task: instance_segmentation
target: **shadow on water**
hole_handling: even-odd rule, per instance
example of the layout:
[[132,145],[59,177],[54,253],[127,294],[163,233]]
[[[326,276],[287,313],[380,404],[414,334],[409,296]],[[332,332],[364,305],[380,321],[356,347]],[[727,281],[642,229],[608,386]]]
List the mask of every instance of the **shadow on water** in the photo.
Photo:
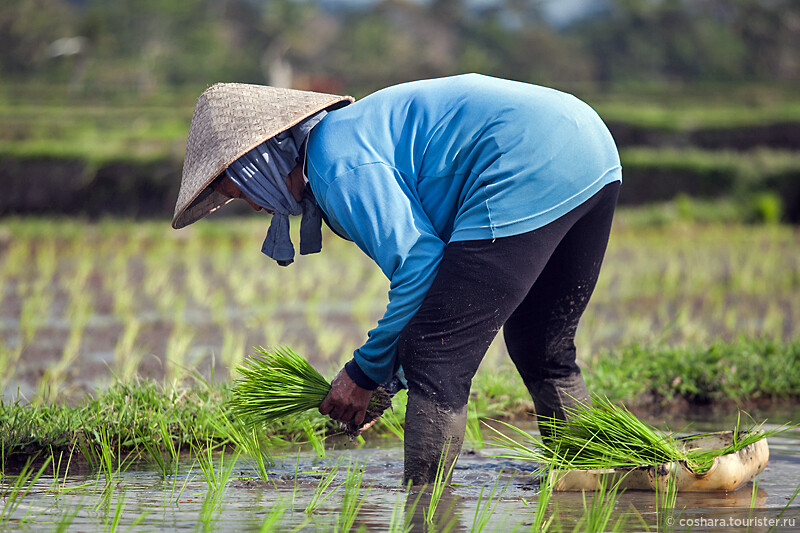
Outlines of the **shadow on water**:
[[[277,456],[268,481],[259,480],[255,469],[244,459],[238,460],[226,485],[221,491],[211,491],[197,464],[188,458],[182,462],[177,475],[164,478],[147,464],[138,463],[119,475],[109,489],[101,475],[70,475],[65,478],[41,477],[13,512],[3,516],[0,531],[26,525],[63,530],[111,529],[212,530],[254,530],[266,524],[268,530],[341,531],[348,463],[364,465],[362,487],[357,498],[360,505],[351,530],[387,531],[392,524],[412,526],[412,531],[441,532],[475,531],[476,516],[488,511],[486,531],[528,531],[535,517],[540,481],[531,474],[531,465],[496,457],[502,450],[489,446],[480,450],[464,449],[453,475],[453,486],[444,492],[431,518],[426,520],[431,504],[430,492],[406,492],[402,486],[402,448],[396,440],[369,439],[370,445],[358,447],[342,441],[334,441],[323,460],[310,451],[289,451]],[[677,496],[678,516],[692,520],[774,518],[786,504],[800,481],[800,430],[794,429],[770,440],[771,458],[754,491],[752,482],[730,493],[682,493]],[[630,491],[620,494],[614,508],[614,519],[626,514],[627,523],[619,531],[656,531],[659,510],[654,493]],[[551,531],[571,531],[584,514],[584,496],[580,493],[554,493],[547,510],[557,516]],[[671,419],[667,424],[674,429],[684,427],[691,417],[692,430],[700,431],[724,428],[731,425],[725,416],[694,413],[689,417]],[[306,511],[322,478],[341,456],[345,459],[334,480],[312,512]],[[796,409],[790,412],[754,413],[754,419],[778,421],[798,418]],[[793,517],[800,530],[800,502],[795,501],[784,517]],[[690,527],[694,531],[746,531],[738,529]],[[10,475],[3,483],[5,490],[14,482]]]

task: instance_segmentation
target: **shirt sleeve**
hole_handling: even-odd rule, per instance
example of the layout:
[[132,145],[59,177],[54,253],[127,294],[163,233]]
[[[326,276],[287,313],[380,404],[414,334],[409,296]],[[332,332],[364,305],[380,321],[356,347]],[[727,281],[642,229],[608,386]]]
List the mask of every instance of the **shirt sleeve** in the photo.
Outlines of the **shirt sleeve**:
[[430,222],[415,194],[410,190],[396,168],[382,163],[371,163],[358,167],[334,179],[328,186],[323,203],[329,217],[335,220],[358,247],[377,263],[390,282],[389,301],[385,314],[376,327],[369,332],[367,342],[354,352],[354,358],[346,367],[349,375],[363,388],[372,388],[388,380],[398,368],[397,355],[397,341],[399,334],[419,308],[437,272],[445,246]]

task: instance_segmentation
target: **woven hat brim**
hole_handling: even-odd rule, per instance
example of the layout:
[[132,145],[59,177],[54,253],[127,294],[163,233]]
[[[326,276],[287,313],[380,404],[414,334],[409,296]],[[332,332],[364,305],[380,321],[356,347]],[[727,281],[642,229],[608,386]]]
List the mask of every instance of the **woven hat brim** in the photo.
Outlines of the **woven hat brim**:
[[352,97],[244,84],[217,84],[205,91],[198,100],[188,136],[181,183],[172,223],[173,228],[180,229],[202,218],[231,201],[228,197],[211,190],[209,186],[228,166],[242,155],[260,144],[323,110],[331,111],[354,102]]

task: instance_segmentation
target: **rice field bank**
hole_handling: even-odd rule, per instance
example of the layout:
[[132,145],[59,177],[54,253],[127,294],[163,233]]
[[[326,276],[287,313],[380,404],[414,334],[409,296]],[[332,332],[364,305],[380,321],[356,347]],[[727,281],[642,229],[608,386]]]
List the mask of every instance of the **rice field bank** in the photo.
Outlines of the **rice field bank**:
[[[533,407],[500,342],[493,344],[474,381],[465,448],[453,474],[453,485],[418,493],[402,486],[403,391],[372,429],[353,439],[313,410],[259,426],[243,425],[230,406],[235,369],[259,347],[287,346],[330,379],[384,313],[388,284],[376,266],[350,244],[326,232],[321,255],[299,257],[291,267],[281,269],[259,252],[266,225],[261,218],[221,218],[175,232],[164,222],[4,219],[0,220],[0,375],[3,391],[0,413],[2,515],[0,530],[235,529],[334,531],[616,531],[667,530],[662,519],[679,508],[696,519],[703,509],[730,509],[754,516],[798,516],[795,498],[800,469],[800,432],[795,427],[769,438],[771,461],[757,480],[734,492],[709,494],[655,494],[608,487],[591,494],[555,492],[535,466],[512,459],[495,431],[537,433],[527,413]],[[679,433],[733,429],[741,406],[768,432],[800,417],[800,232],[792,226],[643,221],[642,213],[622,209],[618,215],[597,289],[578,331],[578,351],[590,391],[626,405],[654,426]]]

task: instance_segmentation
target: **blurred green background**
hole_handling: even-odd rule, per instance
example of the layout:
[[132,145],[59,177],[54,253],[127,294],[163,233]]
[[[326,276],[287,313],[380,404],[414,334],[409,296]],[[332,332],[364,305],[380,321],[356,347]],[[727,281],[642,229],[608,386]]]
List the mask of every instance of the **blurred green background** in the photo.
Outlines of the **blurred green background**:
[[[226,81],[277,85],[361,96],[394,83],[472,71],[544,85],[571,92],[591,104],[608,124],[620,148],[624,182],[604,272],[579,332],[579,356],[594,389],[628,401],[797,398],[800,379],[797,343],[800,319],[800,1],[782,0],[3,0],[0,5],[0,383],[4,395],[55,401],[108,385],[112,377],[179,378],[195,371],[225,380],[252,346],[287,344],[324,370],[339,369],[385,310],[387,282],[376,267],[350,245],[326,234],[324,252],[282,270],[258,253],[268,220],[262,216],[202,222],[177,232],[170,229],[188,129],[196,99],[209,84]],[[478,395],[524,399],[522,383],[503,381],[516,392]],[[497,342],[486,359],[504,365],[502,342]],[[231,204],[214,217],[253,211]]]
[[626,179],[620,202],[629,205],[672,204],[672,211],[689,218],[797,223],[800,219],[800,4],[795,0],[222,0],[4,0],[0,6],[0,91],[0,215],[17,214],[148,217],[169,217],[174,206],[186,135],[196,97],[212,82],[231,81],[267,84],[353,95],[357,98],[393,83],[473,71],[550,86],[574,93],[595,107],[610,127],[620,147]]

